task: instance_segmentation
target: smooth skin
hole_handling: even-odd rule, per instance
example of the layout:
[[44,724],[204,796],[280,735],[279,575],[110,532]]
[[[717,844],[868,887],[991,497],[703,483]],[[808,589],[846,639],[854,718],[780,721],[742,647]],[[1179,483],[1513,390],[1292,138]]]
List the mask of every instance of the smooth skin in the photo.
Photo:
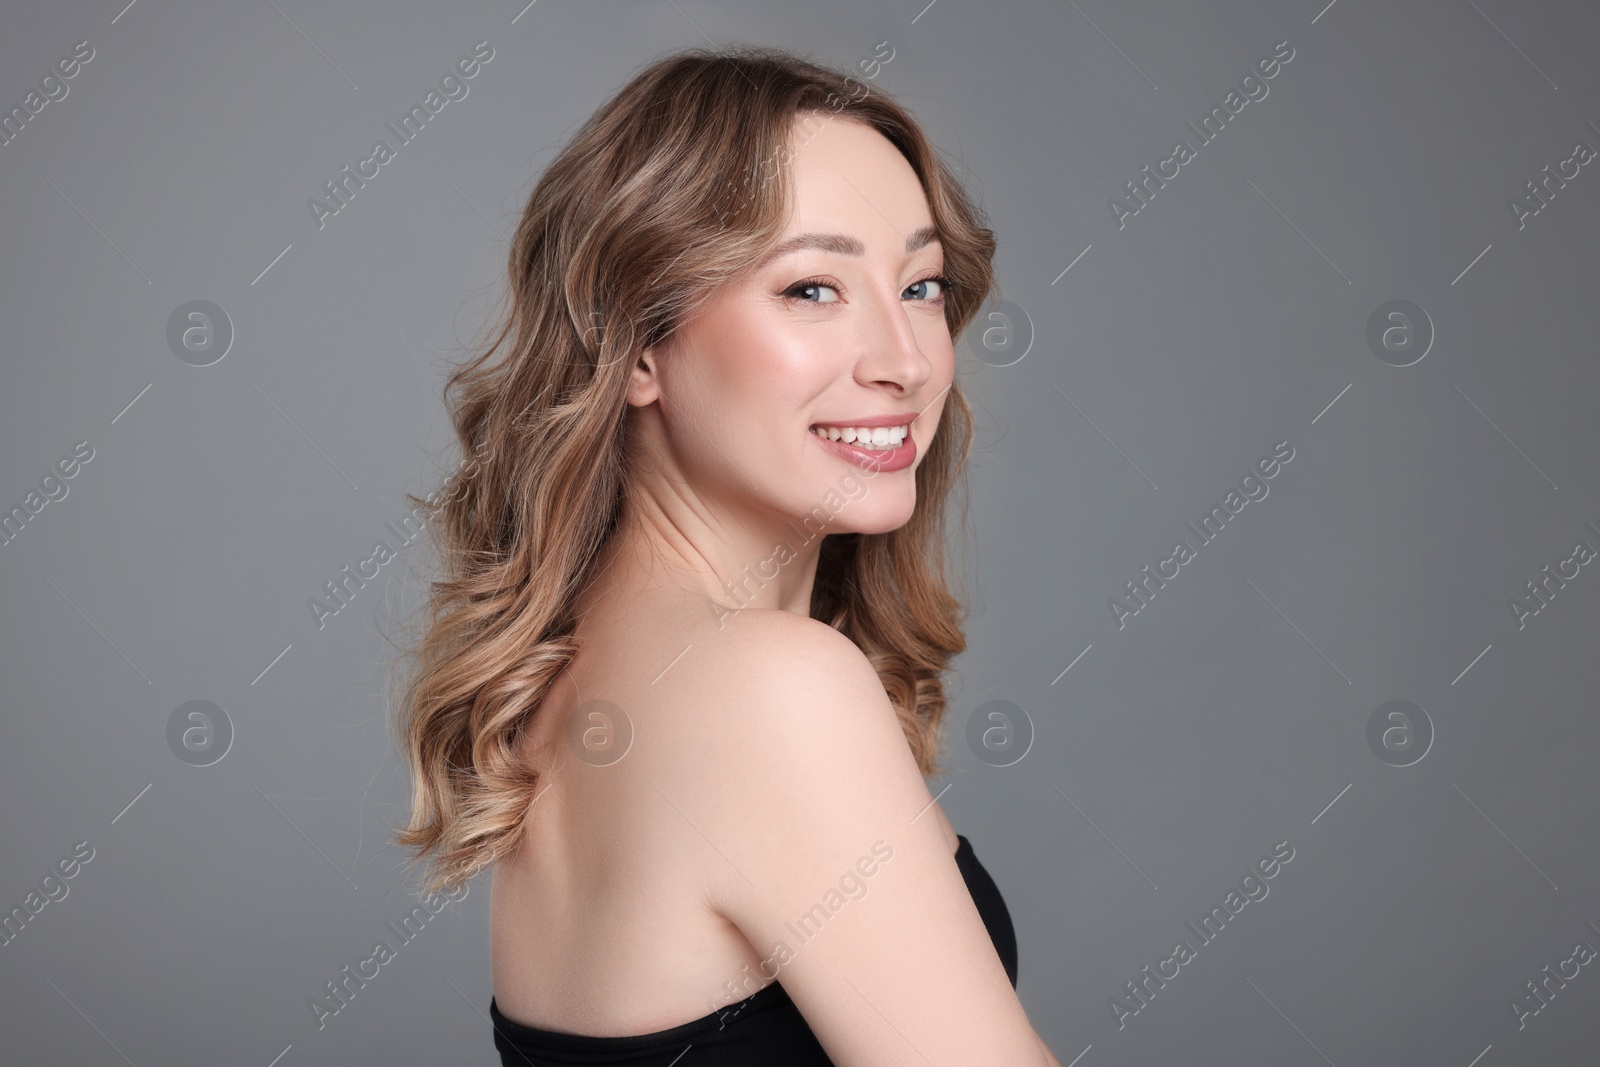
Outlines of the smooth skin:
[[[547,773],[518,851],[495,865],[490,898],[495,999],[508,1018],[545,1029],[610,1036],[648,1033],[693,1020],[780,980],[838,1067],[1060,1066],[1027,1020],[954,860],[957,836],[925,783],[877,674],[854,642],[807,614],[821,538],[803,544],[795,532],[814,508],[868,488],[841,508],[828,532],[895,530],[916,505],[915,468],[869,474],[826,449],[808,432],[811,424],[909,412],[921,464],[954,376],[954,354],[941,300],[942,247],[914,239],[933,219],[913,168],[881,134],[850,118],[815,114],[792,135],[795,203],[783,238],[822,233],[855,240],[781,254],[725,288],[664,347],[641,354],[627,396],[642,448],[630,511],[605,550],[600,580],[579,599],[579,651],[524,734],[523,753]],[[621,709],[633,736],[625,756],[604,766],[579,758],[572,728],[609,728],[588,715],[597,699]],[[830,915],[803,941],[793,929],[807,913]],[[749,580],[782,542],[795,554]]]

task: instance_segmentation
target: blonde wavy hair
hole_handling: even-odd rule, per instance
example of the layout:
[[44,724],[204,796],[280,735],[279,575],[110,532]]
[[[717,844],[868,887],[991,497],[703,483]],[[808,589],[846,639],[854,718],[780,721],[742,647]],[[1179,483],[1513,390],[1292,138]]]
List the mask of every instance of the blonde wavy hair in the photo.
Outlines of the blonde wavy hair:
[[[921,180],[945,255],[947,328],[957,339],[993,288],[994,234],[908,111],[878,90],[840,71],[778,49],[742,47],[679,51],[652,62],[587,120],[537,181],[511,243],[505,309],[492,317],[487,347],[452,371],[443,394],[466,463],[428,500],[407,496],[426,509],[437,566],[395,705],[395,725],[413,787],[409,824],[392,839],[427,868],[426,891],[454,889],[514,849],[541,777],[519,757],[517,740],[554,679],[577,653],[573,604],[595,575],[597,555],[618,522],[629,493],[628,377],[641,349],[666,342],[721,285],[740,278],[783,233],[792,191],[786,164],[796,125],[842,117],[865,123],[898,147]],[[951,385],[933,443],[915,474],[918,504],[906,525],[882,534],[839,533],[823,538],[809,613],[852,639],[877,670],[924,776],[940,774],[939,731],[946,707],[942,676],[965,646],[963,602],[946,585],[945,503],[958,487],[966,520],[964,467],[972,447],[973,413],[958,384]]]

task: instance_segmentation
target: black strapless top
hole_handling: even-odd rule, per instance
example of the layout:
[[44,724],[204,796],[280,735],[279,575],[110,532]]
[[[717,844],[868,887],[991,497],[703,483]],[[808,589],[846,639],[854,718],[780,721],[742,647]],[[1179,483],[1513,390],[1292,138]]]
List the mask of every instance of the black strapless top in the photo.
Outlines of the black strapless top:
[[[492,998],[490,1008],[495,1047],[500,1053],[503,1067],[574,1067],[603,1064],[613,1067],[707,1067],[834,1067],[806,1022],[778,980],[749,997],[696,1020],[669,1029],[637,1036],[589,1036],[542,1030],[514,1022],[503,1016]],[[997,885],[976,858],[969,841],[958,833],[957,864],[1014,988],[1017,980],[1018,951],[1013,925]]]

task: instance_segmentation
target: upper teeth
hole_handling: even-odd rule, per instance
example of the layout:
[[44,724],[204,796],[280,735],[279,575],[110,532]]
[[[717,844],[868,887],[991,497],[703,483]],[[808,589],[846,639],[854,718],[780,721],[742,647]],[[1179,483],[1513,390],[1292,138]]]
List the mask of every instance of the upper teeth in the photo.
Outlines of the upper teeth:
[[901,426],[868,428],[848,427],[812,427],[810,431],[833,440],[868,448],[881,448],[886,449],[899,447],[904,441],[909,432],[909,424]]

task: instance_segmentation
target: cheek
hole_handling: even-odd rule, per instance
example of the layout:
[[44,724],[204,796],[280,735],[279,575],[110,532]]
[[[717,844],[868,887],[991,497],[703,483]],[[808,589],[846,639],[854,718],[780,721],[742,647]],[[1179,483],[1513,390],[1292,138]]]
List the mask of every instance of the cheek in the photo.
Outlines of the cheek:
[[729,341],[729,350],[737,354],[736,365],[724,368],[741,394],[761,399],[762,418],[781,419],[808,411],[812,401],[849,369],[843,359],[849,347],[819,323],[797,324],[775,315],[753,314],[745,317]]
[[919,348],[933,366],[933,377],[947,379],[953,375],[955,361],[952,339],[946,322],[942,316],[929,315],[917,321],[912,328]]
[[936,332],[929,330],[930,336],[920,340],[923,353],[931,365],[928,381],[923,389],[928,405],[918,421],[920,425],[916,435],[923,452],[935,434],[949,395],[948,391],[955,378],[956,360],[953,345],[948,332],[942,324],[936,324]]
[[934,365],[934,376],[944,386],[953,380],[956,362],[953,345],[947,330],[941,330],[939,342],[934,350],[929,352],[929,357]]
[[[924,351],[931,364],[929,378],[922,391],[924,398],[922,403],[928,405],[925,414],[929,416],[941,416],[955,379],[956,361],[952,348],[947,338],[941,351]],[[932,437],[934,428],[940,423],[938,417],[928,419],[928,439]]]
[[677,394],[682,408],[699,423],[754,435],[777,426],[802,423],[814,402],[842,372],[829,362],[846,349],[829,341],[824,330],[797,328],[757,309],[733,314],[730,309],[697,322],[682,351],[683,360],[662,384],[669,400]]
[[676,398],[680,407],[691,410],[700,418],[737,419],[748,410],[752,393],[760,381],[750,332],[725,316],[700,320],[682,339],[673,359],[663,369],[663,386],[669,402]]

